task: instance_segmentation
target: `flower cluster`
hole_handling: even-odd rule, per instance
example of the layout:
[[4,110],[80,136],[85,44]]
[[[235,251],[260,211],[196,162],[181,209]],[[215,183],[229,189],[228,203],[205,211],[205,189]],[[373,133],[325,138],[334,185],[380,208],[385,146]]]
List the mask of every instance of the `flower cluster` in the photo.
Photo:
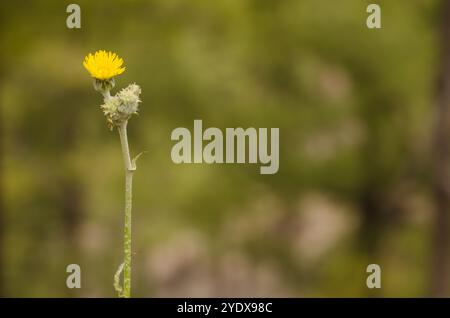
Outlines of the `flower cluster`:
[[125,71],[125,67],[122,67],[124,61],[117,54],[100,50],[93,54],[89,53],[85,58],[83,64],[94,79],[93,83],[95,90],[101,93],[104,97],[104,103],[101,108],[107,119],[108,126],[112,129],[126,122],[133,114],[137,114],[138,106],[141,101],[139,97],[142,89],[136,84],[131,84],[122,90],[114,96],[111,96],[110,91],[115,85],[114,76],[119,75]]
[[134,114],[137,114],[139,103],[142,101],[138,98],[141,92],[141,88],[136,84],[130,84],[129,86],[123,89],[118,93],[116,95],[109,98],[106,98],[104,103],[101,107],[111,129],[115,126],[117,126],[126,121]]

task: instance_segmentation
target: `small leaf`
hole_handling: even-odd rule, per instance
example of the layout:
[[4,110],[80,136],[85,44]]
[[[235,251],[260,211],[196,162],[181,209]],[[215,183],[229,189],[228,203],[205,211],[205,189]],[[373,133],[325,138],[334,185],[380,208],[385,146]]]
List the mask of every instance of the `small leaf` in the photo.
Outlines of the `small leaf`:
[[147,151],[143,151],[141,152],[132,159],[132,164],[133,170],[136,170],[136,162],[139,158],[139,157],[145,153],[147,153]]
[[115,289],[118,293],[119,297],[123,297],[123,289],[121,285],[120,284],[120,276],[123,270],[124,266],[125,263],[122,263],[119,267],[114,276],[114,284],[113,284]]

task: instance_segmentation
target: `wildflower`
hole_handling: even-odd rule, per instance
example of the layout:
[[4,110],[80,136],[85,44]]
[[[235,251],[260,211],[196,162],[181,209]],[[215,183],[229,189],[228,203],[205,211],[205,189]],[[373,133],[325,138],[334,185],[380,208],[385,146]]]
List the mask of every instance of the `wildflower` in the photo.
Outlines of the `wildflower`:
[[122,67],[123,63],[123,59],[116,54],[111,52],[107,52],[104,50],[99,50],[93,54],[89,53],[84,60],[83,65],[94,78],[103,81],[109,80],[115,76],[122,74],[125,70],[125,67]]
[[[122,67],[123,60],[114,53],[101,50],[92,55],[91,53],[86,56],[83,65],[87,69],[94,79],[93,83],[94,89],[103,95],[103,104],[100,106],[107,120],[108,125],[111,130],[116,127],[119,133],[125,169],[125,214],[124,237],[124,261],[119,267],[114,277],[114,286],[120,297],[131,297],[131,263],[132,259],[131,250],[131,219],[132,197],[132,180],[133,174],[136,169],[136,161],[142,153],[131,159],[127,134],[127,126],[129,118],[134,114],[137,114],[140,99],[141,89],[138,85],[134,83],[123,89],[115,95],[111,95],[111,91],[115,84],[114,76],[119,75],[125,71],[125,67]],[[123,286],[121,286],[120,279],[123,273]]]

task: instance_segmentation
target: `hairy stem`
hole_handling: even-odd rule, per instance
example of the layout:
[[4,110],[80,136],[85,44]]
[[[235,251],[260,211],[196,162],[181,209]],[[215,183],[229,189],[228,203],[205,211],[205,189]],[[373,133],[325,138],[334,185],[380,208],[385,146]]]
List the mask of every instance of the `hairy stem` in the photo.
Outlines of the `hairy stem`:
[[124,232],[124,248],[123,283],[123,289],[121,295],[122,297],[129,298],[131,294],[131,221],[132,199],[132,179],[135,168],[132,163],[130,156],[127,134],[127,120],[118,127],[125,169],[125,209]]

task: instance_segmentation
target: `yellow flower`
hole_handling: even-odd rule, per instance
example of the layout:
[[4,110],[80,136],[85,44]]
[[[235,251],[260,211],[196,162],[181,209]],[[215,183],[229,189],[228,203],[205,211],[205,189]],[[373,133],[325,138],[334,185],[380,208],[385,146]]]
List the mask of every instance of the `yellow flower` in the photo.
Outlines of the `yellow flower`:
[[117,75],[119,75],[125,71],[125,67],[122,67],[123,59],[116,54],[111,52],[107,52],[103,50],[98,50],[94,55],[90,53],[86,56],[83,63],[84,67],[88,70],[92,77],[101,80],[107,80]]

